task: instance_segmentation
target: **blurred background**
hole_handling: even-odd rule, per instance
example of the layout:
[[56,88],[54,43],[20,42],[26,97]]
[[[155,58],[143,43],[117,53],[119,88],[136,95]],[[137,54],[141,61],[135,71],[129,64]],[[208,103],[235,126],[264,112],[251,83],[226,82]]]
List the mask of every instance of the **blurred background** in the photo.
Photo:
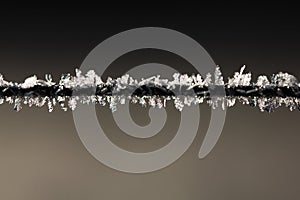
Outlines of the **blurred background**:
[[[141,199],[187,199],[191,200],[206,199],[300,199],[300,159],[299,110],[291,112],[286,108],[279,108],[273,114],[261,113],[258,109],[238,104],[228,109],[224,128],[221,136],[213,151],[205,158],[199,161],[198,152],[209,124],[210,108],[206,105],[200,105],[201,111],[200,128],[196,139],[190,148],[179,160],[168,167],[152,173],[142,174],[128,174],[116,171],[105,166],[91,156],[81,142],[75,129],[71,111],[63,112],[58,106],[52,113],[48,113],[47,108],[25,108],[16,114],[12,105],[2,104],[0,108],[0,199],[24,200],[47,199],[65,200],[126,199],[130,200]],[[43,7],[33,6],[27,8],[22,5],[13,5],[0,7],[0,72],[7,80],[20,81],[34,74],[41,78],[47,73],[51,73],[56,81],[62,73],[74,73],[75,68],[79,68],[83,60],[92,49],[105,39],[122,31],[138,27],[153,26],[169,28],[182,32],[199,42],[208,52],[221,69],[225,78],[231,76],[243,65],[247,65],[246,71],[251,71],[255,81],[259,74],[271,75],[280,71],[289,72],[300,78],[300,33],[299,12],[295,5],[269,5],[245,3],[241,4],[231,3],[211,5],[200,4],[188,7],[178,4],[163,6],[146,2],[138,7],[86,5],[51,6],[47,5]],[[142,152],[159,148],[171,140],[175,133],[180,113],[169,105],[167,124],[158,135],[145,141],[124,136],[114,123],[109,108],[97,108],[99,122],[103,125],[109,138],[118,145],[131,151]],[[164,52],[143,51],[123,58],[122,62],[115,63],[105,75],[116,76],[127,66],[139,59],[146,61],[158,55],[157,62],[169,63],[171,65],[178,65],[177,59],[171,57]],[[146,108],[131,105],[132,115],[137,124],[146,125],[149,121]],[[188,72],[193,72],[193,68],[186,68],[183,61],[182,69]]]

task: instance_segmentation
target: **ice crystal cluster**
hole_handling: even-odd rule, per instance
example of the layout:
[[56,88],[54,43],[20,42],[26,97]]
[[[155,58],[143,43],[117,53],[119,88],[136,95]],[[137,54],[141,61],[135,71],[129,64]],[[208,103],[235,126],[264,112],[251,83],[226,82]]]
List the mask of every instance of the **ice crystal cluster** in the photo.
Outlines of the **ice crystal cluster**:
[[278,106],[286,106],[291,110],[300,109],[300,85],[296,78],[291,74],[279,72],[269,78],[263,75],[259,76],[256,82],[251,81],[251,73],[244,73],[245,67],[244,65],[239,72],[235,72],[232,78],[228,78],[227,84],[224,80],[219,67],[217,67],[213,73],[209,73],[204,76],[197,74],[190,75],[175,73],[172,80],[164,79],[158,75],[138,80],[126,74],[118,78],[108,78],[105,81],[91,69],[84,75],[80,70],[76,69],[75,77],[69,74],[62,75],[58,82],[54,82],[50,75],[46,75],[44,80],[38,79],[35,75],[28,78],[22,83],[11,82],[5,80],[0,73],[0,104],[6,102],[14,105],[14,109],[17,111],[21,110],[23,105],[34,106],[48,106],[49,113],[53,111],[54,107],[58,104],[64,111],[76,109],[77,103],[88,104],[98,104],[102,106],[108,105],[113,112],[117,110],[117,105],[129,102],[144,106],[148,105],[152,107],[159,108],[166,107],[168,101],[173,101],[175,107],[180,111],[186,106],[196,105],[205,102],[213,108],[221,107],[223,109],[234,106],[237,101],[252,106],[256,106],[262,111],[273,112]]

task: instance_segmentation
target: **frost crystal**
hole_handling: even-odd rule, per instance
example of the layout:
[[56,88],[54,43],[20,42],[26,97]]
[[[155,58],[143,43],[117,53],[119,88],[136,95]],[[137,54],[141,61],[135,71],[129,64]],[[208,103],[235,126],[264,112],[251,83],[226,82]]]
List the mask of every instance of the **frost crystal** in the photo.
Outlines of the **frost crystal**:
[[215,85],[224,85],[224,82],[222,74],[219,67],[216,67],[214,77],[215,75]]
[[179,97],[176,97],[174,100],[175,108],[179,110],[179,111],[183,111],[182,110],[184,106],[184,103],[181,101]]
[[238,86],[246,86],[250,85],[251,81],[251,73],[243,74],[243,72],[246,66],[244,65],[240,70],[240,72],[235,72],[235,73],[233,78],[229,78],[228,83],[228,85],[232,87],[235,86],[235,87]]
[[37,85],[37,78],[34,74],[34,76],[30,77],[26,79],[25,79],[24,83],[21,84],[21,87],[24,88],[30,88],[36,85]]
[[269,80],[268,79],[265,75],[262,75],[258,77],[256,85],[260,87],[264,87],[270,84]]
[[3,86],[4,86],[4,81],[3,76],[4,75],[0,74],[0,87]]
[[272,80],[271,82],[276,85],[280,87],[292,87],[298,84],[298,82],[296,78],[294,76],[287,73],[278,72],[280,73],[273,75]]

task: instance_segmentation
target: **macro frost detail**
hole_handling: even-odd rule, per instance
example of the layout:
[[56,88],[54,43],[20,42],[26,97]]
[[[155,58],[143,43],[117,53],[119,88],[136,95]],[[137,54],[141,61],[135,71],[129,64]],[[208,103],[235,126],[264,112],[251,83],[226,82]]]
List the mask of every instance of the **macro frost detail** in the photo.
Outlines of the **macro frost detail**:
[[[76,68],[75,76],[68,74],[63,74],[57,84],[52,80],[51,75],[46,75],[44,80],[38,79],[35,75],[28,78],[22,83],[6,81],[0,73],[0,104],[6,103],[13,104],[16,111],[21,110],[23,105],[42,107],[41,106],[47,105],[50,113],[57,104],[66,112],[68,109],[75,110],[78,103],[89,104],[98,104],[102,106],[108,105],[113,112],[117,110],[117,104],[126,104],[126,101],[144,106],[148,105],[152,107],[159,108],[166,107],[166,101],[173,101],[176,108],[180,111],[186,106],[196,105],[205,102],[209,104],[212,108],[220,107],[223,109],[234,106],[237,101],[252,106],[257,106],[262,111],[272,112],[280,106],[286,106],[291,110],[300,109],[300,85],[296,78],[291,74],[279,72],[269,78],[264,75],[259,76],[256,82],[251,81],[251,73],[244,73],[245,67],[244,65],[239,72],[235,72],[233,78],[228,78],[228,82],[225,83],[219,67],[216,67],[214,74],[207,73],[204,77],[199,74],[191,75],[175,73],[172,80],[163,79],[158,75],[138,80],[126,74],[118,78],[108,78],[105,82],[92,69],[85,74]],[[222,94],[222,90],[226,92]]]

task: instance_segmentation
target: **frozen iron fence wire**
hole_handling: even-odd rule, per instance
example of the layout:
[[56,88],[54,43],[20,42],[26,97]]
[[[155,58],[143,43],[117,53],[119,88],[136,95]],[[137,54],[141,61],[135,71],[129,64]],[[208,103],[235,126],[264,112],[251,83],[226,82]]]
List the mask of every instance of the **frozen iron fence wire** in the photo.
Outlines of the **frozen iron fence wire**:
[[[180,111],[186,106],[196,105],[205,102],[214,108],[219,106],[223,108],[234,106],[237,101],[252,106],[256,106],[262,111],[273,112],[278,106],[286,106],[291,110],[300,109],[300,85],[296,78],[290,74],[280,72],[269,77],[262,75],[254,82],[251,79],[251,73],[244,73],[245,66],[243,66],[239,72],[235,72],[233,77],[229,78],[227,82],[224,81],[219,67],[216,67],[214,74],[209,73],[204,76],[197,74],[190,75],[175,73],[172,80],[162,79],[159,75],[138,80],[126,74],[118,78],[109,78],[105,81],[92,70],[83,75],[80,70],[76,69],[76,75],[63,74],[58,82],[54,82],[50,75],[46,75],[44,80],[38,79],[35,75],[28,78],[22,83],[18,83],[4,80],[3,76],[0,73],[0,104],[6,103],[13,104],[16,111],[21,110],[24,104],[41,107],[47,105],[50,113],[57,104],[66,112],[68,109],[75,110],[77,103],[89,104],[91,103],[105,106],[107,103],[112,111],[116,111],[117,104],[125,104],[126,101],[139,104],[143,106],[149,105],[158,108],[165,107],[167,101],[173,101],[176,108]],[[221,89],[225,90],[225,94],[220,93]]]

